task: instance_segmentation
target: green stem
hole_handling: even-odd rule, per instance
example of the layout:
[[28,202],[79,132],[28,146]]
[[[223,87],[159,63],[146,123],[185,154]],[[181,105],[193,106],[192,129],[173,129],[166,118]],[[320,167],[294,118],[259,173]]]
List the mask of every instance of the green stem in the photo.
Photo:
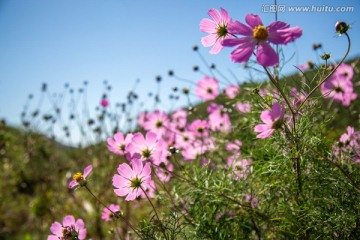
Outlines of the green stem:
[[155,208],[152,202],[148,196],[146,192],[143,188],[144,187],[140,186],[141,189],[144,193],[146,197],[153,209],[157,219],[159,223],[162,230],[163,236],[164,234],[165,239],[168,239],[164,229],[163,226],[163,225]]
[[298,113],[305,103],[316,90],[327,80],[332,76],[341,64],[342,64],[349,53],[351,47],[351,43],[349,35],[346,32],[345,35],[347,38],[348,42],[348,46],[347,50],[345,54],[338,64],[337,65],[326,77],[317,84],[305,98],[304,101],[302,101],[300,105],[296,111],[296,113]]
[[113,215],[121,218],[140,238],[141,239],[143,239],[139,233],[135,229],[124,217],[118,214],[117,214],[114,212],[101,201],[88,187],[86,184],[85,186],[84,186],[91,195],[102,205],[112,213]]

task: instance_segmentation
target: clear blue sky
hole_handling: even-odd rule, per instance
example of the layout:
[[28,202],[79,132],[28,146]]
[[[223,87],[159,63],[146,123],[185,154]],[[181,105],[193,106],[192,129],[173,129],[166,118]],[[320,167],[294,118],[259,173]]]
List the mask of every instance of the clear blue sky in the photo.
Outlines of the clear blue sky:
[[[238,75],[239,80],[247,78],[239,67],[231,62],[229,56],[230,48],[217,55],[209,55],[208,50],[201,46],[200,39],[206,35],[199,31],[199,21],[207,16],[207,11],[211,8],[225,8],[235,20],[243,21],[247,13],[259,14],[266,25],[274,20],[274,14],[261,12],[264,4],[273,4],[272,0],[231,0],[225,1],[203,0],[34,0],[0,0],[0,118],[5,118],[9,123],[17,125],[20,123],[20,114],[28,95],[32,93],[37,96],[42,83],[47,82],[51,91],[62,88],[67,81],[77,89],[85,79],[89,81],[89,102],[92,108],[98,104],[101,95],[103,79],[107,79],[113,87],[110,99],[111,103],[125,101],[125,96],[137,78],[142,80],[138,88],[141,95],[155,88],[155,77],[162,74],[164,81],[161,92],[168,92],[174,84],[187,86],[167,77],[167,71],[172,68],[180,76],[196,81],[201,78],[201,74],[192,72],[193,65],[200,65],[200,68],[205,69],[197,55],[192,50],[192,45],[199,45],[201,52],[208,62],[215,63],[220,69],[233,69]],[[316,1],[278,0],[278,4],[286,5],[285,13],[278,13],[279,20],[287,22],[294,26],[303,27],[303,36],[294,44],[290,44],[284,48],[290,55],[298,48],[298,55],[285,69],[285,73],[292,70],[291,65],[302,64],[309,60],[317,60],[311,47],[313,43],[321,42],[325,50],[331,52],[334,59],[339,59],[346,48],[345,37],[337,38],[333,27],[336,21],[343,20],[352,23],[353,27],[350,33],[353,40],[353,46],[350,56],[357,56],[360,52],[360,2],[356,0],[324,0]],[[287,8],[291,6],[313,6],[353,6],[355,11],[346,13],[336,12],[289,12]]]

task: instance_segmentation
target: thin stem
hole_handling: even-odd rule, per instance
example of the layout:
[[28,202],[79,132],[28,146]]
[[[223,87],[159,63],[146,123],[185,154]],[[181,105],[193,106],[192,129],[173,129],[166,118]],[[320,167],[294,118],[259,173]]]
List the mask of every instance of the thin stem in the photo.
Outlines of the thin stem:
[[293,115],[295,114],[295,113],[292,106],[286,96],[282,89],[275,78],[274,80],[274,77],[273,77],[265,66],[263,66],[263,67],[271,81],[279,91],[281,95],[284,99],[290,110]]
[[340,61],[334,69],[322,80],[317,84],[305,98],[304,101],[302,101],[300,105],[296,111],[296,113],[298,113],[305,103],[316,90],[327,80],[332,76],[341,64],[342,64],[349,53],[351,47],[351,43],[349,35],[346,33],[344,34],[346,35],[348,42],[348,47],[346,52],[342,59]]
[[121,238],[121,235],[117,227],[117,222],[115,218],[113,222],[114,224],[115,231],[119,239],[119,240],[123,240]]
[[[214,190],[213,190],[200,186],[194,181],[193,180],[182,177],[172,171],[168,170],[166,170],[174,176],[184,181],[197,188],[211,192],[217,194],[217,195],[235,203],[240,206],[248,209],[257,215],[263,218],[264,219],[268,219],[270,218],[266,216],[261,213],[256,211],[252,208],[244,204],[243,204],[235,199],[232,198],[222,193],[219,193]],[[154,166],[159,167],[161,166],[159,166],[153,163],[152,163]]]
[[165,239],[168,239],[166,234],[165,233],[162,223],[156,210],[152,202],[146,192],[143,188],[144,187],[140,186],[141,189],[144,193],[146,197],[153,209],[157,219],[159,223],[162,230],[163,236],[164,234]]
[[108,207],[95,195],[94,194],[88,187],[86,184],[85,186],[84,186],[91,195],[102,205],[107,209],[113,214],[115,215],[113,216],[119,216],[134,232],[141,238],[139,239],[143,239],[139,233],[135,229],[124,217],[118,214],[117,214],[114,212]]

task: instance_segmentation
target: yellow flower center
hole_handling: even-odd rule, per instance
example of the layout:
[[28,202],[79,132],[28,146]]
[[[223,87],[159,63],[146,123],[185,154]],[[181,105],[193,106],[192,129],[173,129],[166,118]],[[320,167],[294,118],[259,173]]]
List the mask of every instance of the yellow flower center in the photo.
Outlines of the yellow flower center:
[[78,172],[79,173],[74,174],[73,179],[77,182],[79,182],[84,179],[82,173]]
[[260,41],[265,40],[268,36],[268,32],[265,26],[261,25],[258,26],[253,29],[253,37],[258,40]]

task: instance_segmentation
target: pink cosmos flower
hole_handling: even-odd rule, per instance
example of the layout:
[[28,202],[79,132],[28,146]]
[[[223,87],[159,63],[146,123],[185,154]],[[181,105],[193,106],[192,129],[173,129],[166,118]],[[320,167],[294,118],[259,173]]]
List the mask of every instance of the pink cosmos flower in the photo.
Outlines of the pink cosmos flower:
[[274,133],[276,129],[280,128],[282,124],[285,112],[285,109],[278,103],[276,103],[272,105],[272,110],[265,110],[261,113],[260,117],[264,124],[259,124],[255,126],[254,131],[260,133],[255,137],[260,138],[266,138],[270,136]]
[[127,201],[131,201],[138,197],[144,189],[148,188],[151,180],[151,171],[150,162],[143,165],[140,159],[135,158],[131,160],[132,168],[126,163],[120,164],[117,170],[119,174],[115,174],[112,180],[114,188],[115,186],[114,192],[119,196],[128,196],[124,199]]
[[109,101],[105,98],[103,98],[100,103],[101,106],[105,108],[109,106]]
[[339,157],[340,157],[344,156],[345,155],[340,153],[350,153],[350,159],[354,161],[355,162],[360,162],[360,131],[355,131],[353,127],[349,126],[347,128],[347,132],[341,135],[339,142],[333,145],[333,150],[334,148],[333,155]]
[[226,150],[228,151],[232,151],[233,153],[237,153],[239,152],[242,145],[242,142],[240,140],[236,140],[232,142],[228,142],[226,145]]
[[218,131],[226,133],[230,132],[232,126],[229,115],[226,113],[222,113],[215,112],[209,115],[209,126],[212,131]]
[[252,165],[252,160],[250,159],[243,159],[241,160],[240,160],[232,162],[231,166],[233,171],[233,174],[229,176],[231,176],[236,180],[244,179],[252,172],[252,168],[251,163]]
[[225,94],[228,98],[232,99],[236,97],[239,93],[239,89],[240,90],[238,85],[230,85],[228,86],[227,86],[225,90]]
[[340,142],[344,145],[351,145],[351,146],[355,145],[356,141],[355,139],[355,142],[352,136],[354,135],[354,131],[355,132],[353,127],[349,126],[347,128],[347,132],[341,135],[340,140]]
[[144,123],[143,128],[148,131],[154,132],[155,133],[159,136],[162,136],[168,130],[169,126],[169,120],[167,114],[158,110],[157,109],[154,113],[150,113],[147,115],[147,119]]
[[79,172],[75,174],[74,173],[73,180],[69,183],[68,187],[71,189],[73,189],[79,186],[85,186],[87,182],[86,179],[87,177],[91,172],[93,168],[92,169],[92,165],[88,165],[84,170],[83,174]]
[[172,122],[178,130],[179,129],[184,129],[186,125],[187,121],[187,112],[185,110],[181,109],[176,111],[171,115]]
[[197,86],[198,86],[195,90],[195,94],[201,99],[205,101],[209,101],[214,99],[218,96],[219,92],[219,86],[218,81],[217,79],[206,76],[203,79],[197,82]]
[[337,69],[335,72],[336,76],[337,75],[343,76],[349,80],[351,80],[352,79],[354,74],[354,70],[352,66],[348,65],[349,64],[342,63]]
[[126,153],[125,149],[127,145],[131,142],[133,136],[134,135],[130,133],[126,135],[125,139],[124,136],[121,132],[117,132],[114,136],[114,139],[110,138],[107,139],[107,146],[108,150],[116,154],[123,155],[127,154]]
[[248,103],[242,102],[238,102],[237,104],[236,102],[236,106],[235,104],[237,110],[242,113],[249,113],[251,110],[251,105]]
[[208,10],[208,14],[213,20],[205,18],[200,22],[200,31],[210,34],[201,39],[203,46],[208,47],[213,46],[211,50],[210,49],[210,54],[215,54],[219,53],[222,49],[221,40],[233,37],[228,31],[228,27],[232,24],[232,20],[227,11],[222,8],[220,10],[221,12],[215,9]]
[[211,114],[216,112],[217,113],[221,113],[221,111],[223,108],[223,106],[212,102],[212,104],[211,102],[207,108],[208,113]]
[[184,158],[185,161],[189,161],[197,159],[197,157],[198,157],[204,154],[207,150],[207,145],[200,141],[194,141],[193,144],[188,145],[187,148],[183,149],[183,150],[181,153]]
[[111,204],[109,205],[109,209],[104,207],[102,214],[102,217],[101,218],[105,221],[112,221],[114,218],[113,213],[116,213],[120,212],[120,207],[119,205]]
[[58,222],[55,222],[51,225],[50,230],[53,235],[49,235],[47,239],[50,240],[58,240],[77,239],[81,240],[85,239],[87,232],[84,223],[82,219],[79,219],[75,221],[75,219],[72,215],[68,215],[63,218],[62,224]]
[[132,139],[131,143],[129,143],[126,147],[126,151],[129,152],[132,157],[136,157],[139,156],[142,161],[144,161],[148,160],[152,161],[155,153],[155,152],[160,149],[157,149],[157,145],[159,141],[157,134],[156,134],[152,132],[147,132],[145,137],[140,133],[135,133]]
[[208,136],[209,132],[209,125],[207,121],[205,120],[196,119],[190,124],[189,129],[190,130],[194,133],[195,136],[201,137]]
[[181,149],[186,149],[188,145],[191,145],[195,140],[195,135],[192,131],[188,131],[186,130],[182,132],[178,132],[176,135],[175,142],[175,147]]
[[357,98],[357,94],[353,92],[353,85],[351,81],[347,77],[347,76],[337,74],[333,74],[328,80],[321,85],[321,91],[324,98],[331,98],[336,102],[340,102],[346,107],[350,105],[351,101],[355,100]]
[[171,177],[172,177],[172,173],[170,173],[174,170],[174,166],[169,162],[165,163],[163,163],[159,166],[155,168],[155,173],[159,179],[159,180],[163,182],[167,182],[170,181]]
[[302,35],[302,30],[298,27],[290,28],[290,25],[280,21],[273,22],[269,26],[265,27],[261,19],[258,15],[250,14],[246,14],[245,21],[249,26],[243,24],[237,21],[230,25],[228,29],[233,34],[239,34],[246,37],[227,39],[222,40],[222,45],[231,47],[236,46],[238,47],[231,53],[231,59],[235,62],[242,63],[248,61],[253,53],[255,48],[257,48],[256,57],[258,63],[264,66],[273,66],[279,64],[279,58],[277,54],[269,44],[269,42],[273,44],[286,44],[298,38]]

